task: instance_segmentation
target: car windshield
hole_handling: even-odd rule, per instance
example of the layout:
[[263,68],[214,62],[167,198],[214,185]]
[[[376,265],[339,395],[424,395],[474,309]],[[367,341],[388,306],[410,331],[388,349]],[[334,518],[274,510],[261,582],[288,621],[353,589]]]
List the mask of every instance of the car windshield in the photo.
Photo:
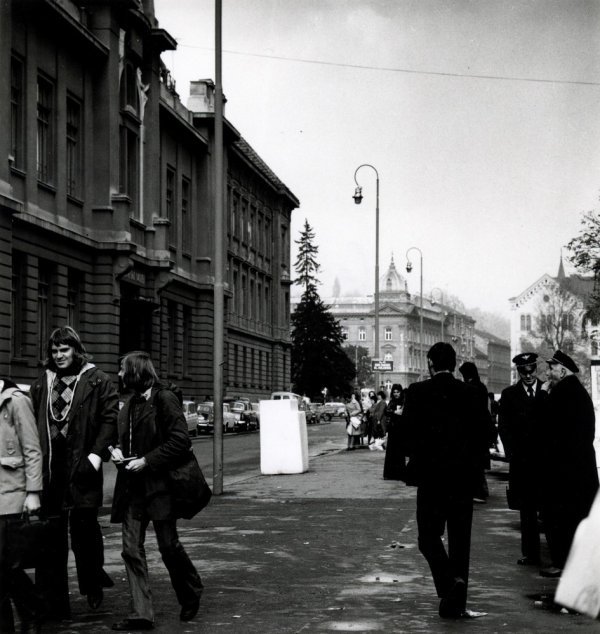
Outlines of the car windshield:
[[244,411],[245,407],[244,403],[242,402],[234,402],[231,407],[232,410],[237,412],[240,411]]
[[199,405],[198,408],[198,413],[205,413],[209,414],[212,413],[213,407],[210,405]]

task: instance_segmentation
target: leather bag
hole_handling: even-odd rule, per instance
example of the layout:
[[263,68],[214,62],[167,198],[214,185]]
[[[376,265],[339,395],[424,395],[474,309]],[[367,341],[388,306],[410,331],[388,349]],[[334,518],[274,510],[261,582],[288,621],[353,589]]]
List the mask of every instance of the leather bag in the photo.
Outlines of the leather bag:
[[37,517],[24,513],[20,516],[7,518],[6,535],[6,543],[10,568],[35,568],[44,558],[54,542],[51,533],[53,527],[50,519]]
[[174,516],[178,518],[190,519],[206,507],[212,496],[212,492],[203,475],[202,471],[191,448],[181,465],[168,470],[168,483]]

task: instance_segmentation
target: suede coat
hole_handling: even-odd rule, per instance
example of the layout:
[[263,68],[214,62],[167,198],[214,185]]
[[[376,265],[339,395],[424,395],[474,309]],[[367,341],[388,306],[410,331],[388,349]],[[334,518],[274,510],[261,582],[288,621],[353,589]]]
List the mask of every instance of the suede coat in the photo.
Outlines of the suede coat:
[[27,395],[15,388],[10,387],[0,392],[0,515],[22,514],[26,492],[42,492],[42,456],[31,401]]

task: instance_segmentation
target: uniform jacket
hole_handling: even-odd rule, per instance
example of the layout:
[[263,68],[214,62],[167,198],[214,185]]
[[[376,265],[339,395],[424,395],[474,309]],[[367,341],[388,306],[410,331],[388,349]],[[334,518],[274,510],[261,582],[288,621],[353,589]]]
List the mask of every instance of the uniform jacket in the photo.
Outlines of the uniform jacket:
[[405,432],[405,444],[409,461],[407,468],[407,484],[415,485],[434,484],[439,487],[467,489],[475,486],[484,468],[484,457],[488,451],[485,422],[488,411],[483,406],[475,388],[458,380],[451,373],[438,373],[428,380],[412,384],[407,389],[403,415],[403,428]]
[[595,415],[592,401],[587,391],[576,376],[569,375],[553,386],[546,400],[543,441],[541,448],[541,465],[546,495],[546,503],[580,509],[587,513],[598,488],[598,475],[595,452],[593,444],[595,433]]
[[191,448],[185,417],[178,399],[172,391],[161,387],[152,389],[150,398],[137,406],[135,418],[131,419],[131,412],[135,402],[133,396],[128,400],[119,413],[118,422],[118,437],[119,445],[125,456],[133,455],[146,458],[147,467],[138,473],[129,473],[122,468],[118,470],[113,501],[111,521],[117,523],[122,522],[128,505],[132,505],[135,516],[139,519],[143,513],[152,520],[172,519],[170,498],[168,488],[167,471],[181,463],[182,459]]
[[549,394],[541,389],[542,382],[538,378],[533,386],[534,392],[533,400],[529,398],[521,380],[502,391],[500,402],[498,422],[499,432],[509,464],[509,481],[512,493],[518,500],[525,493],[529,496],[535,495],[539,488],[540,468],[540,448],[545,432],[545,424],[542,419],[545,400]]
[[32,406],[29,397],[18,389],[10,387],[0,392],[0,515],[21,514],[27,492],[42,492],[42,456]]
[[[71,408],[68,416],[67,451],[68,458],[67,471],[70,483],[65,495],[64,507],[99,507],[102,503],[102,490],[103,484],[102,469],[96,473],[87,457],[90,453],[94,453],[108,460],[108,445],[115,442],[118,410],[118,395],[115,387],[109,376],[90,364],[90,368],[84,372],[77,386]],[[43,465],[45,482],[51,478],[50,461],[50,448],[47,409],[48,390],[45,372],[32,386],[30,392],[36,417],[44,460]]]

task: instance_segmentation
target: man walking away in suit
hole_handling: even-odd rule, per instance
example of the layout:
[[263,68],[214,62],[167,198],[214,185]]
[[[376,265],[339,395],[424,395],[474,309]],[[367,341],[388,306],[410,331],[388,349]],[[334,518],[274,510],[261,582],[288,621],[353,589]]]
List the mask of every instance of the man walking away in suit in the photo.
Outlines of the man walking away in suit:
[[[484,465],[482,458],[487,448],[485,418],[488,414],[487,409],[474,387],[456,379],[453,374],[456,364],[456,354],[450,343],[438,342],[432,346],[427,355],[431,379],[410,385],[407,391],[404,413],[408,449],[407,484],[417,486],[417,519],[419,548],[429,564],[437,593],[440,598],[439,614],[443,619],[482,615],[466,610],[474,489],[480,481]],[[446,527],[448,547],[446,551],[442,538]]]
[[521,551],[522,557],[517,560],[518,565],[540,565],[540,541],[538,523],[540,476],[540,443],[543,430],[540,418],[543,402],[547,394],[542,388],[542,381],[537,378],[537,354],[532,352],[523,352],[512,359],[519,376],[519,382],[504,389],[501,395],[499,417],[499,432],[509,464],[509,479],[510,507],[520,512]]

